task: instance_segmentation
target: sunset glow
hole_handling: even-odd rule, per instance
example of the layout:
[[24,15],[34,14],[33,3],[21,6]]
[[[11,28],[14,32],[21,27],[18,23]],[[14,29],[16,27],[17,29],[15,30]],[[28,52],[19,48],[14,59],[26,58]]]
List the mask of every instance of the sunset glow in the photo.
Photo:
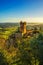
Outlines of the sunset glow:
[[43,0],[0,0],[0,22],[3,22],[1,23],[6,22],[20,22],[21,20],[24,21],[28,22],[31,23],[29,22],[39,23],[43,23]]

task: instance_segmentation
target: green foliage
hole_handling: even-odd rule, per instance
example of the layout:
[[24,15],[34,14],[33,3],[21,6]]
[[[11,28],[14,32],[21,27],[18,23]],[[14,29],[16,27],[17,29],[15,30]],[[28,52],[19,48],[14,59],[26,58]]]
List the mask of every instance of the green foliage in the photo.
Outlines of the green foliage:
[[[14,36],[14,33],[18,33],[19,31],[19,27],[9,27],[11,28],[6,28],[1,30],[0,32],[0,34],[1,32],[0,37],[5,38],[6,42],[5,41],[6,45],[7,43],[6,48],[2,48],[1,46],[0,55],[0,65],[43,65],[43,34],[41,33],[39,33],[35,35],[34,34],[32,38],[30,35],[30,38],[25,38],[17,39],[19,38],[16,39],[12,36]],[[38,28],[33,29],[36,31],[37,29]],[[0,44],[2,44],[1,42]],[[3,32],[2,33],[2,31],[3,31]]]
[[8,63],[5,57],[4,58],[4,54],[0,51],[0,65],[8,65]]
[[12,59],[15,61],[11,64],[23,65],[32,65],[32,61],[31,63],[32,59],[32,55],[31,51],[29,47],[29,42],[26,41],[28,40],[21,40],[23,41],[19,44],[18,42],[18,51],[16,53],[16,57],[15,55]]
[[[43,65],[43,35],[40,33],[37,38],[36,36],[31,39],[30,42],[30,46],[33,54],[35,58],[35,61],[36,61],[37,58],[39,61],[39,65]],[[37,62],[35,62],[35,63],[36,63]]]

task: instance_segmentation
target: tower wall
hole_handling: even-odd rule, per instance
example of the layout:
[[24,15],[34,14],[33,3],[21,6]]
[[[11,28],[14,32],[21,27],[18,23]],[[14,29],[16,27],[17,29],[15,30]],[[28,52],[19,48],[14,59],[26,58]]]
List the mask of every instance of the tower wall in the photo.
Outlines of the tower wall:
[[27,33],[26,32],[26,22],[22,22],[21,20],[20,25],[20,32],[23,34]]

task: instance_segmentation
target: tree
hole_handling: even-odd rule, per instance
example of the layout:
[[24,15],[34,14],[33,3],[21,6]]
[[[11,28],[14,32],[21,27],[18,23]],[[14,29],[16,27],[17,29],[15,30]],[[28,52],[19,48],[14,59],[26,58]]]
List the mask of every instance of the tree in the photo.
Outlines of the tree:
[[8,65],[8,63],[2,52],[0,50],[0,65]]
[[32,65],[31,60],[32,62],[31,50],[28,50],[26,45],[25,42],[21,42],[21,44],[17,43],[20,45],[18,45],[18,49],[17,53],[15,57],[13,57],[14,62],[11,64],[23,65]]
[[35,58],[35,65],[36,65],[37,61],[36,63],[37,58],[39,62],[39,65],[43,65],[43,35],[40,33],[37,38],[36,36],[31,39],[30,42],[30,46],[33,54]]

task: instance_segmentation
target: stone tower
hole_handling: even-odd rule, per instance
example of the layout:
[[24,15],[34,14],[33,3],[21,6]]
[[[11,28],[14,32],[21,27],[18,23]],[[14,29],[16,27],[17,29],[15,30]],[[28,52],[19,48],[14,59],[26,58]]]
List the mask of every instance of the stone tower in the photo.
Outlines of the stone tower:
[[21,20],[20,25],[20,32],[23,34],[27,33],[26,32],[26,22],[22,22]]

